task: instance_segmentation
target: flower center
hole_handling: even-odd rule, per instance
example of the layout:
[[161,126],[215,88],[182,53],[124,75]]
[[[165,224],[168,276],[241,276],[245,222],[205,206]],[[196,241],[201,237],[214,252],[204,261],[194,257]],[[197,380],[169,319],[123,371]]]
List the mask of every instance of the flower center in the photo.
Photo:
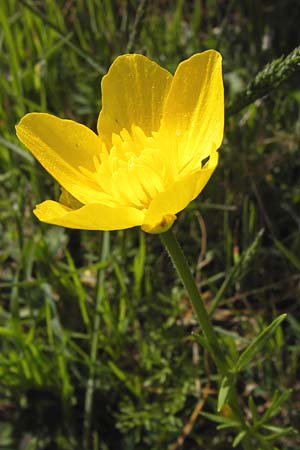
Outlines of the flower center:
[[120,135],[113,135],[112,140],[112,146],[109,151],[103,146],[99,157],[94,159],[95,172],[90,172],[83,168],[80,168],[87,176],[97,182],[100,190],[105,194],[107,203],[111,205],[126,206],[132,206],[139,209],[147,209],[151,203],[152,199],[156,197],[158,193],[162,192],[171,184],[174,179],[175,173],[169,160],[168,153],[163,151],[162,144],[155,133],[151,136],[146,136],[142,130],[137,126],[133,126],[130,133],[124,129],[120,132]]

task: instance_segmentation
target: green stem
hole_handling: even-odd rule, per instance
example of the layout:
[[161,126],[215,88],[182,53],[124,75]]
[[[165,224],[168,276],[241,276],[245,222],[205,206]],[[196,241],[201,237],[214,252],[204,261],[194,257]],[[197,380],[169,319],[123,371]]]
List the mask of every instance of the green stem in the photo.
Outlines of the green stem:
[[228,365],[223,352],[219,345],[217,337],[208,315],[205,307],[185,257],[180,246],[177,241],[171,229],[160,235],[162,241],[165,246],[184,285],[189,295],[200,325],[202,329],[212,356],[217,367],[221,375],[225,375],[228,370]]
[[[202,299],[182,250],[175,237],[171,229],[166,232],[161,234],[160,237],[168,252],[181,279],[189,295],[190,299],[206,340],[209,350],[218,370],[221,379],[228,373],[230,368],[220,345],[216,334],[210,320]],[[229,399],[229,403],[235,415],[240,422],[243,429],[248,430],[248,427],[244,419],[243,413],[239,405],[237,393],[234,385]],[[242,442],[242,444],[245,450],[253,450],[253,448],[250,437],[246,436]]]
[[[83,450],[89,450],[90,446],[89,443],[90,439],[91,423],[93,403],[93,399],[95,384],[95,372],[98,349],[100,318],[100,311],[99,311],[103,296],[103,288],[104,276],[105,274],[103,268],[99,268],[97,272],[95,307],[92,337],[90,355],[89,377],[87,383],[85,399],[84,412],[83,435]],[[108,230],[103,233],[102,247],[100,259],[103,263],[107,260],[109,253],[110,236]]]

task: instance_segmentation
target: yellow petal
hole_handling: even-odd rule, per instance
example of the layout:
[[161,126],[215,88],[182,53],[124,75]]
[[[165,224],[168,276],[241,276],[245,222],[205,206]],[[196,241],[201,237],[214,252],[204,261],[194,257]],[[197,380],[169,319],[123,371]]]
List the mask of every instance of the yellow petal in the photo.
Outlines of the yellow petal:
[[119,134],[122,129],[124,128],[131,132],[132,125],[139,126],[147,136],[159,128],[161,119],[164,101],[169,89],[172,78],[171,74],[160,66],[143,55],[135,54],[129,54],[118,57],[111,66],[107,74],[102,79],[102,110],[99,116],[98,125],[98,132],[101,137],[110,148],[111,144],[111,138],[113,133]]
[[167,132],[168,136],[172,136],[178,140],[179,144],[179,156],[183,165],[190,161],[192,156],[201,154],[203,158],[209,154],[212,148],[217,149],[220,147],[223,137],[224,119],[224,97],[222,76],[221,55],[212,49],[199,54],[196,54],[179,64],[174,76],[166,101],[162,119],[161,132]]
[[97,184],[87,177],[79,170],[79,165],[90,171],[95,171],[93,160],[94,156],[99,156],[101,151],[102,145],[100,138],[88,128],[83,125],[70,120],[64,120],[48,114],[42,113],[31,113],[24,116],[16,127],[17,136],[21,141],[32,153],[46,170],[69,192],[82,203],[102,200],[102,195]]
[[171,225],[164,230],[165,231],[172,225],[171,220],[173,215],[173,223],[175,219],[174,215],[184,209],[192,200],[196,198],[203,189],[208,181],[218,163],[218,152],[214,151],[211,155],[210,159],[207,163],[204,168],[176,182],[166,191],[161,193],[151,202],[150,206],[145,215],[144,221],[142,225],[143,230],[150,233],[156,233],[164,224],[168,223]]
[[144,213],[137,209],[129,207],[117,207],[115,208],[97,203],[86,205],[78,209],[74,210],[55,201],[48,200],[36,206],[34,212],[38,219],[42,221],[50,224],[62,226],[70,228],[92,230],[116,230],[129,228],[140,225],[143,221]]

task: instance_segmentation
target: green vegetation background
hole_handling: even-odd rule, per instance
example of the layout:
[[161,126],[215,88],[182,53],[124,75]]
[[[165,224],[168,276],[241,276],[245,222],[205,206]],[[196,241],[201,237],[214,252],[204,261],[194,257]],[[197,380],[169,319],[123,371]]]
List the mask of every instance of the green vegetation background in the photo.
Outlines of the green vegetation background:
[[[216,411],[215,370],[209,357],[191,336],[198,329],[185,293],[158,238],[135,229],[110,233],[109,256],[99,262],[103,233],[68,230],[39,223],[31,212],[35,203],[59,196],[59,188],[15,138],[14,126],[25,112],[45,111],[81,122],[94,129],[101,104],[100,79],[116,56],[129,51],[143,53],[173,72],[180,61],[194,53],[210,48],[217,48],[223,55],[227,107],[243,91],[265,64],[293,50],[300,42],[300,8],[297,0],[273,1],[244,0],[161,1],[57,0],[33,1],[2,0],[0,4],[0,265],[0,448],[10,450],[70,450],[82,448],[83,424],[88,412],[85,403],[87,380],[94,374],[94,401],[90,434],[90,450],[230,449],[232,436],[225,430],[216,431],[215,424],[197,413]],[[279,449],[300,449],[299,429],[300,275],[300,90],[298,70],[267,96],[261,96],[245,108],[227,117],[220,165],[203,194],[178,217],[174,230],[186,253],[208,307],[217,296],[218,305],[213,316],[214,324],[234,353],[234,340],[242,350],[278,314],[288,312],[287,320],[241,378],[239,387],[240,401],[249,417],[248,400],[251,393],[262,415],[275,390],[294,389],[274,420],[274,426],[293,426],[297,431],[282,438]],[[97,361],[94,366],[90,357],[94,318],[100,319]],[[95,295],[101,296],[99,311],[95,311]]]

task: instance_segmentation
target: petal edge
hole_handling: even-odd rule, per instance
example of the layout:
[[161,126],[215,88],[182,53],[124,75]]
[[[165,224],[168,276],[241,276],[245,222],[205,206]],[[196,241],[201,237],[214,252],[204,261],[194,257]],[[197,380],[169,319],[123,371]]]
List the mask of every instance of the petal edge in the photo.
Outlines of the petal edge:
[[213,151],[210,159],[205,167],[197,172],[187,176],[176,182],[166,191],[159,194],[152,202],[149,208],[146,212],[142,228],[143,230],[151,233],[165,218],[163,217],[175,215],[182,210],[201,193],[211,176],[218,163],[218,152]]
[[108,72],[102,79],[101,85],[102,91],[102,110],[100,113],[98,121],[98,132],[101,137],[110,148],[113,133],[118,134],[124,128],[131,132],[132,125],[139,126],[147,136],[159,129],[165,99],[170,87],[172,76],[167,70],[163,68],[153,61],[142,55],[138,54],[127,54],[117,57],[110,67]]
[[83,204],[91,200],[100,201],[103,196],[95,183],[78,170],[80,165],[89,170],[94,170],[93,156],[99,156],[101,151],[101,141],[98,136],[85,126],[76,122],[70,120],[62,119],[52,115],[44,113],[29,113],[23,117],[16,127],[16,132],[19,139],[31,152],[40,163],[50,174],[54,178],[69,192]]
[[178,141],[180,156],[183,166],[196,152],[199,156],[200,152],[204,157],[208,156],[212,146],[216,151],[220,146],[223,138],[224,124],[224,92],[222,76],[222,57],[216,50],[209,50],[194,55],[179,64],[176,71],[166,100],[162,119],[161,132],[166,131],[170,135],[175,137]]
[[130,207],[117,207],[115,208],[97,203],[89,204],[75,210],[52,200],[48,200],[36,206],[34,213],[38,219],[44,222],[55,225],[62,226],[69,228],[92,230],[116,230],[129,228],[141,225],[144,215],[141,211]]

